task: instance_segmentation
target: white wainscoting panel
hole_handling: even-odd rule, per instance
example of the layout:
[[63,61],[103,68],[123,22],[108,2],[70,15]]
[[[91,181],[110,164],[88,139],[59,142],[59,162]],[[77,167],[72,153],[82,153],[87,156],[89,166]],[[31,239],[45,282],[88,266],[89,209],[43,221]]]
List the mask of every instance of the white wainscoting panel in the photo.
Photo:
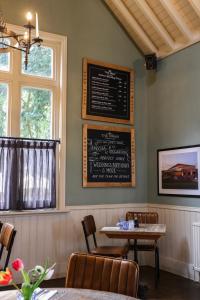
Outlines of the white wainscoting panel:
[[[149,204],[136,204],[131,204],[95,205],[69,207],[69,212],[29,214],[9,215],[1,214],[0,219],[3,222],[9,222],[15,225],[17,232],[10,261],[18,257],[23,259],[27,269],[31,268],[37,264],[43,264],[48,257],[51,262],[56,262],[56,272],[54,277],[61,277],[65,276],[66,270],[67,259],[72,252],[77,251],[86,251],[86,247],[81,222],[82,218],[88,214],[92,214],[96,222],[97,230],[104,226],[108,226],[116,223],[120,217],[125,215],[128,210],[141,211],[156,211],[159,215],[159,223],[165,223],[167,228],[166,236],[162,237],[159,241],[161,269],[198,281],[199,279],[198,272],[193,270],[193,264],[192,223],[196,222],[200,222],[200,209],[196,208],[169,205]],[[140,264],[154,265],[154,257],[153,253],[140,253],[139,260]],[[102,234],[97,234],[97,240],[99,244],[107,244],[109,245],[123,243],[123,240],[117,240],[109,239]],[[16,281],[21,281],[17,276]],[[131,252],[129,258],[133,258]]]
[[[160,255],[160,259],[161,269],[177,274],[190,279],[198,281],[197,272],[194,271],[193,266],[194,262],[193,253],[192,230],[192,223],[196,222],[200,222],[200,209],[196,208],[181,206],[166,205],[152,204],[148,204],[148,211],[154,211],[158,212],[159,216],[159,223],[165,223],[167,229],[166,236],[161,238],[159,241]],[[153,259],[148,259],[148,264],[154,265]]]
[[[97,229],[107,225],[116,224],[120,216],[124,216],[128,210],[142,211],[147,210],[147,204],[136,204],[121,204],[89,206],[74,207],[70,207],[71,211],[67,212],[51,213],[40,213],[28,214],[28,213],[16,215],[0,214],[0,220],[3,222],[13,223],[16,228],[17,232],[10,261],[10,263],[16,258],[22,258],[24,261],[26,269],[30,269],[39,264],[43,265],[47,257],[52,263],[56,262],[56,272],[54,277],[64,277],[66,273],[66,269],[67,259],[70,254],[75,251],[86,251],[86,247],[81,222],[82,218],[86,215],[91,214],[94,216]],[[97,240],[99,243],[110,244],[119,244],[119,241],[109,239],[102,234],[97,234]],[[15,274],[15,278],[17,282],[20,282],[20,277]]]
[[193,251],[193,259],[194,269],[196,276],[197,281],[199,281],[200,267],[200,225],[199,221],[198,223],[194,222],[196,223],[192,223],[192,233]]

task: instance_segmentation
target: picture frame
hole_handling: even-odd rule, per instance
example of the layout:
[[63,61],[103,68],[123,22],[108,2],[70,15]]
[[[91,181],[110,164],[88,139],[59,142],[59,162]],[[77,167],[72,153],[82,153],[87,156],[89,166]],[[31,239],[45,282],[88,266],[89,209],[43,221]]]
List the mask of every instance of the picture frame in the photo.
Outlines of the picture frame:
[[158,195],[186,197],[200,197],[200,145],[193,145],[189,146],[179,147],[174,148],[160,149],[157,150],[157,177]]
[[135,157],[135,131],[133,128],[106,126],[84,124],[83,127],[83,187],[135,187],[136,182]]
[[84,119],[115,123],[119,123],[129,125],[134,125],[134,70],[130,68],[109,63],[101,62],[93,59],[83,58],[82,100],[82,118]]

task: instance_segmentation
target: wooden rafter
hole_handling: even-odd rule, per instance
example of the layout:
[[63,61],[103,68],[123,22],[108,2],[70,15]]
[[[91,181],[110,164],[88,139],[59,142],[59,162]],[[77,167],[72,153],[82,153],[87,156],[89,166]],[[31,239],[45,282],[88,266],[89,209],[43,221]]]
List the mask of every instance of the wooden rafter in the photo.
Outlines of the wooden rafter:
[[153,26],[154,28],[165,42],[171,49],[172,50],[174,50],[176,47],[174,40],[172,38],[162,24],[158,19],[148,4],[144,1],[139,0],[135,0],[135,2],[139,8],[140,8],[146,17]]
[[140,38],[145,45],[149,50],[150,53],[156,53],[154,54],[158,55],[158,50],[148,36],[137,22],[133,16],[122,2],[121,0],[105,0],[106,4],[114,11],[114,9],[118,10],[123,18],[128,24],[133,32],[135,32]]
[[177,11],[176,8],[171,1],[172,0],[160,0],[160,2],[163,6],[164,8],[173,20],[176,25],[182,33],[189,41],[193,40],[193,34],[189,28],[188,27],[184,20]]
[[145,54],[155,53],[159,59],[163,58],[200,41],[200,29],[199,25],[200,19],[200,0],[184,0],[184,6],[180,0],[104,0],[108,6],[116,16],[129,34],[133,41],[136,42],[141,51]]
[[189,2],[198,16],[200,17],[200,1],[198,0],[189,0]]

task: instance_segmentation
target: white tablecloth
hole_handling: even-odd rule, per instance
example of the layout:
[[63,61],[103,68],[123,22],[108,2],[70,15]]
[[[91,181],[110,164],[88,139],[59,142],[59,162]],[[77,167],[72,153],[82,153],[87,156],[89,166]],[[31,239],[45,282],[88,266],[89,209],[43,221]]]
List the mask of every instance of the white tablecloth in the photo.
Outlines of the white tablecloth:
[[[134,298],[118,294],[107,292],[99,291],[83,289],[66,288],[64,289],[56,289],[58,290],[58,294],[51,298],[51,300],[137,300]],[[4,291],[0,292],[0,300],[16,300],[16,293],[18,292],[11,290],[13,291]]]

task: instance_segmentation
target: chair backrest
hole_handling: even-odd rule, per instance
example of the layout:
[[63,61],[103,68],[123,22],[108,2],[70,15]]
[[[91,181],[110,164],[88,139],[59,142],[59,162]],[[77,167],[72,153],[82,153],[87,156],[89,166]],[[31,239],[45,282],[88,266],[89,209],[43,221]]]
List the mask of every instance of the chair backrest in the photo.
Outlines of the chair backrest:
[[130,296],[137,297],[138,286],[139,276],[139,267],[134,261],[130,261],[121,259],[98,256],[90,254],[80,253],[72,253],[69,259],[67,270],[66,283],[66,287],[71,288],[79,288],[96,290],[113,292],[116,293]]
[[97,246],[97,244],[95,235],[96,231],[96,227],[95,223],[94,218],[92,215],[88,215],[83,218],[82,223],[84,234],[86,242],[86,244],[88,252],[90,252],[90,249],[88,237],[91,235],[93,236],[94,244],[96,248]]
[[16,230],[15,230],[13,225],[8,223],[4,223],[2,226],[0,234],[0,258],[1,260],[2,256],[4,250],[7,251],[7,255],[5,261],[5,263],[3,269],[4,271],[8,265],[11,252],[14,241],[15,236],[16,234]]
[[135,220],[133,219],[137,218],[139,223],[142,223],[147,224],[145,223],[153,224],[157,224],[158,222],[158,213],[154,212],[127,212],[126,215],[126,220]]

